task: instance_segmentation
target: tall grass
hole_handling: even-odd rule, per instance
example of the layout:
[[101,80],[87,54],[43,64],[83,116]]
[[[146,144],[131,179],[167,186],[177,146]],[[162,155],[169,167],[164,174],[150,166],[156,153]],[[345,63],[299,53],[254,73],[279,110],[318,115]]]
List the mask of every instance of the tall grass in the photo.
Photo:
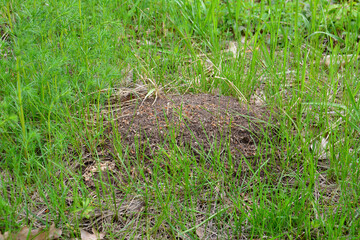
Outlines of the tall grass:
[[[0,231],[15,231],[25,224],[48,225],[54,222],[64,230],[64,236],[73,237],[90,222],[100,228],[112,239],[131,238],[158,238],[162,236],[197,238],[216,236],[220,238],[292,238],[355,239],[359,237],[359,122],[360,118],[359,103],[358,31],[360,22],[357,12],[360,5],[352,1],[256,1],[149,0],[142,1],[29,1],[7,0],[0,3],[0,193]],[[161,152],[153,159],[151,173],[144,163],[142,148],[132,154],[129,147],[121,145],[121,137],[115,131],[113,137],[114,159],[117,169],[123,173],[123,180],[110,185],[105,181],[95,181],[94,188],[87,187],[80,172],[72,171],[78,163],[85,169],[84,157],[85,147],[101,164],[101,148],[106,130],[105,118],[100,111],[118,87],[133,84],[125,81],[131,68],[134,82],[147,84],[150,96],[168,91],[183,93],[216,92],[237,97],[249,103],[260,92],[266,105],[278,118],[278,142],[265,138],[258,149],[273,148],[272,157],[261,159],[255,168],[249,161],[245,163],[250,170],[228,171],[234,166],[225,166],[215,145],[213,155],[202,153],[198,162],[193,153],[176,145],[160,146]],[[99,212],[104,215],[111,212],[115,219],[105,227],[94,220]],[[238,47],[234,58],[228,50],[231,43]],[[352,59],[338,62],[337,57],[350,54]],[[324,55],[328,55],[331,63],[325,64]],[[98,119],[88,117],[95,112]],[[205,167],[211,162],[212,170]],[[115,225],[122,222],[121,230]],[[130,155],[135,157],[134,162],[130,161]]]

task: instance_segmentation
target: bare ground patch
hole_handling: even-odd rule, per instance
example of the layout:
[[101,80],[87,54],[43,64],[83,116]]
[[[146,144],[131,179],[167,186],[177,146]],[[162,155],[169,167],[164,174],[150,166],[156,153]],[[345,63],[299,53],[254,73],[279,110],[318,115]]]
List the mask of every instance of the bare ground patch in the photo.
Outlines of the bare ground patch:
[[[108,215],[94,216],[93,220],[101,225],[101,231],[109,228],[105,226],[116,226],[112,231],[124,234],[129,234],[128,238],[140,238],[146,231],[146,221],[154,231],[149,234],[157,239],[167,237],[180,237],[179,239],[187,239],[186,235],[180,236],[179,232],[192,228],[192,223],[185,223],[182,230],[177,221],[171,222],[165,221],[158,227],[158,219],[164,217],[156,199],[124,194],[126,188],[134,183],[142,185],[140,189],[144,190],[144,186],[156,180],[161,184],[162,179],[157,180],[158,175],[169,174],[175,178],[183,173],[182,164],[190,166],[188,175],[197,178],[221,179],[226,181],[222,175],[226,174],[239,184],[245,184],[272,152],[265,145],[259,146],[260,141],[266,138],[270,141],[276,137],[276,132],[270,112],[262,107],[240,103],[237,98],[207,94],[168,95],[145,97],[146,93],[127,91],[111,99],[101,112],[88,115],[89,125],[101,123],[106,126],[101,139],[92,147],[83,146],[82,159],[83,164],[76,163],[71,168],[82,173],[84,183],[92,190],[100,189],[100,193],[105,199],[109,197],[110,190],[116,191],[117,209],[108,210]],[[219,184],[216,188],[203,186],[190,186],[196,193],[191,197],[197,207],[197,223],[204,221],[211,215],[219,213],[227,215],[230,222],[219,227],[215,218],[209,221],[205,228],[193,229],[197,234],[203,234],[211,238],[232,236],[233,232],[231,223],[235,209],[231,197],[224,192]],[[168,208],[175,210],[190,200],[181,194],[176,197],[178,203],[174,202]],[[171,190],[161,187],[165,195],[172,190],[176,195],[182,192],[185,187],[182,183],[174,183],[178,186]],[[273,178],[260,169],[262,179],[273,182]],[[132,220],[137,222],[136,233],[132,232],[129,224]],[[250,199],[246,194],[242,194],[245,204]],[[196,170],[200,165],[204,169],[200,175]],[[146,212],[154,216],[150,220],[145,218]],[[174,219],[186,213],[174,214]],[[89,228],[94,225],[89,222]],[[205,176],[199,176],[205,172]],[[210,191],[212,196],[208,196]]]

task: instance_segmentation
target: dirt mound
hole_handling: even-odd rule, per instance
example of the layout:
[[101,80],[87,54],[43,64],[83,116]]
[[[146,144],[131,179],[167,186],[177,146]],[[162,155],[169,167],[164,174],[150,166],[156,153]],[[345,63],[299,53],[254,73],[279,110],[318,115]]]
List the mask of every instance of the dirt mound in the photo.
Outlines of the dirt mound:
[[268,116],[264,109],[257,108],[239,104],[238,100],[232,97],[204,94],[193,95],[187,94],[188,95],[177,96],[173,95],[155,99],[149,98],[142,102],[135,103],[133,108],[127,108],[122,110],[122,117],[118,118],[116,125],[118,126],[116,130],[121,134],[123,146],[129,146],[134,150],[140,146],[144,150],[144,154],[149,157],[157,152],[161,148],[167,148],[168,145],[175,142],[178,146],[184,147],[188,147],[196,153],[210,153],[215,150],[225,155],[229,154],[229,149],[232,157],[252,157],[256,155],[256,144],[261,137],[263,128],[268,122]]
[[[252,159],[251,163],[255,168],[260,157],[268,154],[271,150],[266,148],[258,149],[258,143],[265,137],[272,139],[275,135],[269,112],[262,108],[251,105],[241,104],[236,98],[224,96],[205,94],[168,95],[157,98],[153,97],[145,97],[146,93],[133,93],[129,91],[106,106],[102,112],[102,122],[105,126],[104,136],[102,142],[92,149],[84,147],[82,172],[87,184],[94,186],[91,176],[97,176],[97,158],[101,161],[101,171],[116,170],[115,163],[119,157],[130,162],[134,159],[141,160],[151,172],[152,159],[159,153],[163,157],[171,155],[171,151],[176,147],[184,148],[190,151],[197,158],[206,158],[219,157],[225,161],[231,157],[233,164],[237,169],[242,164],[247,169],[246,165],[241,158]],[[122,177],[118,176],[110,179],[102,179],[109,183]],[[97,118],[95,113],[91,118],[96,122]]]
[[[247,173],[251,174],[252,169],[258,169],[260,156],[268,153],[270,149],[260,148],[263,138],[275,136],[272,126],[269,112],[262,108],[239,103],[237,99],[231,97],[206,94],[189,95],[172,95],[146,98],[146,92],[141,93],[129,90],[119,94],[116,99],[112,98],[109,104],[102,109],[101,114],[95,113],[86,117],[96,124],[95,129],[102,129],[100,136],[95,139],[86,139],[82,145],[81,161],[72,161],[70,168],[76,171],[81,171],[85,185],[92,191],[99,189],[105,197],[111,189],[116,189],[115,193],[116,205],[120,207],[118,215],[140,216],[144,212],[145,200],[136,198],[136,205],[132,196],[126,196],[122,191],[138,181],[142,183],[154,180],[160,173],[154,174],[160,168],[171,175],[183,170],[178,166],[177,161],[188,162],[189,166],[202,168],[210,176],[214,176],[218,169],[216,161],[220,158],[220,162],[224,164],[224,171],[239,184],[246,180]],[[97,219],[102,219],[104,225],[117,222],[119,231],[127,225],[115,218],[113,212],[104,218],[99,210],[92,218]],[[206,212],[209,206],[204,206],[200,199],[195,201],[199,201],[198,211]],[[156,203],[146,203],[152,208]],[[179,149],[186,154],[177,154]],[[157,214],[155,207],[150,212]],[[208,192],[208,188],[198,191]],[[188,174],[198,175],[196,171]],[[145,223],[141,217],[141,224]]]

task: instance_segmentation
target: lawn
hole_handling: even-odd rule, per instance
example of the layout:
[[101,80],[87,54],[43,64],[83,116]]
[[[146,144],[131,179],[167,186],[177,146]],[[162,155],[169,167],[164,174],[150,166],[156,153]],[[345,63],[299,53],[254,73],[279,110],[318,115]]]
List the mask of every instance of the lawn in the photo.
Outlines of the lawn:
[[360,156],[359,55],[360,4],[356,1],[218,0],[142,0],[126,1],[104,0],[66,0],[56,1],[0,0],[0,239],[151,239],[360,239]]

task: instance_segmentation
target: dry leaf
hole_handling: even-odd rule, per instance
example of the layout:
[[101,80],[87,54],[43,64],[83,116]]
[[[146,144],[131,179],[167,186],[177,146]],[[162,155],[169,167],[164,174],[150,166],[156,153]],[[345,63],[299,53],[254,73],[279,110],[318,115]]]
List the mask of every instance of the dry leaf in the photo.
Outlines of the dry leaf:
[[[28,235],[29,235],[29,238],[31,238],[31,233],[29,233],[29,228],[26,226],[25,226],[17,233],[15,233],[5,232],[3,237],[4,237],[5,240],[11,240],[15,239],[18,240],[22,240],[22,239],[26,240]],[[34,231],[33,229],[32,231]]]
[[327,149],[328,145],[328,137],[326,138],[322,137],[321,140],[322,141],[315,141],[310,145],[309,150],[315,153],[318,159],[323,160],[328,159],[328,154],[329,154]]
[[26,226],[25,226],[17,233],[11,233],[7,232],[3,235],[0,234],[0,240],[25,240],[29,239],[34,240],[46,240],[57,239],[61,236],[62,232],[62,230],[55,228],[55,224],[52,224],[48,230],[44,230],[44,228],[33,229],[31,230]]
[[200,227],[196,229],[196,233],[199,239],[202,239],[204,237],[205,233],[205,232],[204,228]]
[[257,89],[255,93],[255,94],[252,95],[250,101],[257,106],[263,106],[266,102],[266,97],[262,90],[258,89]]
[[238,54],[237,49],[237,43],[233,41],[230,41],[229,44],[229,52],[230,52],[232,53],[234,58],[237,58]]
[[245,44],[246,40],[246,37],[244,36],[242,36],[240,42],[243,44]]
[[100,163],[100,166],[94,165],[92,165],[86,168],[84,173],[83,176],[85,180],[85,181],[89,181],[94,175],[94,173],[108,171],[113,171],[115,168],[115,163],[111,162],[103,162],[105,163]]
[[44,231],[35,237],[33,240],[41,240],[54,239],[58,239],[61,235],[63,230],[55,228],[55,224],[53,223],[47,231]]
[[2,239],[1,237],[0,240],[4,240],[8,238],[9,234],[9,232],[5,232],[4,235],[1,235]]
[[[321,64],[323,64],[327,67],[329,67],[331,63],[335,64],[335,63],[341,66],[342,67],[347,63],[351,62],[352,58],[354,57],[353,54],[348,54],[350,55],[340,55],[332,57],[331,55],[327,55],[322,59]],[[359,57],[356,57],[356,59],[359,59]]]
[[93,230],[93,234],[90,233],[84,230],[80,230],[81,236],[81,240],[94,240],[103,239],[105,235],[104,233],[98,233],[93,227],[92,232]]

